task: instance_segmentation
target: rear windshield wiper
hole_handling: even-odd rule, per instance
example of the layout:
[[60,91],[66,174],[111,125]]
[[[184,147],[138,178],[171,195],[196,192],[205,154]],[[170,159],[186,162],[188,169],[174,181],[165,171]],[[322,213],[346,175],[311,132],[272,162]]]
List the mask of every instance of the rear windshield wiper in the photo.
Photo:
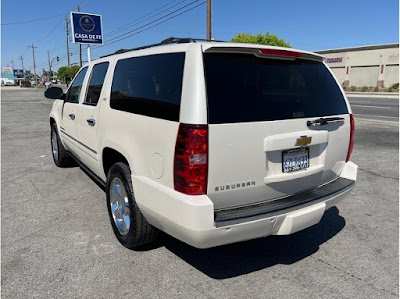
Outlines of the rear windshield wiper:
[[335,122],[342,121],[345,119],[341,117],[332,117],[330,118],[322,118],[311,121],[307,121],[307,126],[325,125],[331,122]]

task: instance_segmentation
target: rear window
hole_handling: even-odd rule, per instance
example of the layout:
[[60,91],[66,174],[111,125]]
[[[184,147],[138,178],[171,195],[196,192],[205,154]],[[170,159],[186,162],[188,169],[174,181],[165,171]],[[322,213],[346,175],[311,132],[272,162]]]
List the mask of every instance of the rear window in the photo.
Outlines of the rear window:
[[268,121],[287,119],[316,117],[349,113],[343,96],[335,80],[325,66],[320,62],[299,59],[293,60],[276,60],[256,57],[252,55],[240,54],[204,54],[204,62],[207,88],[209,123],[213,124],[226,123]]
[[169,53],[167,54],[162,54],[131,58],[118,61],[115,69],[112,86],[110,106],[114,109],[142,115],[174,121],[179,121],[179,116],[182,87],[182,82],[185,53]]

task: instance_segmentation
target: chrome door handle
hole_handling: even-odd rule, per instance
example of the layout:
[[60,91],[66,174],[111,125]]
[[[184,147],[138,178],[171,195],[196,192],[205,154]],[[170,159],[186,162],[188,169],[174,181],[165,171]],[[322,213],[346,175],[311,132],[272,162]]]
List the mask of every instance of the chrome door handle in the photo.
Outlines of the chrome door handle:
[[70,119],[74,120],[75,119],[75,115],[76,114],[72,113],[70,114],[69,115]]
[[94,126],[96,122],[95,119],[91,118],[89,119],[87,119],[87,121],[90,126]]

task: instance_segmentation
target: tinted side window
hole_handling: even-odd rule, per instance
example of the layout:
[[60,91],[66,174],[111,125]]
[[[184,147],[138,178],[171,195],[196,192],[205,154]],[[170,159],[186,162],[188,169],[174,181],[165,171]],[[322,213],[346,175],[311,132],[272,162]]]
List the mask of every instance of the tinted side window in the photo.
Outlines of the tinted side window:
[[208,104],[209,123],[228,123],[281,120],[285,119],[318,117],[342,114],[347,114],[348,110],[343,96],[338,85],[324,64],[320,62],[301,59],[289,60],[276,60],[256,57],[252,55],[240,54],[205,54],[204,59]]
[[123,111],[174,121],[179,121],[179,116],[182,86],[182,82],[185,53],[169,53],[140,57],[136,57],[127,59],[119,60],[116,66],[113,79],[110,104],[111,108]]
[[93,106],[97,105],[97,103],[100,97],[100,95],[109,63],[107,62],[103,62],[105,63],[96,64],[93,68],[91,76],[89,83],[87,94],[85,99],[84,104],[95,105]]
[[74,103],[78,103],[81,92],[82,87],[85,76],[87,71],[87,67],[85,67],[79,72],[72,84],[69,90],[68,95],[68,102]]

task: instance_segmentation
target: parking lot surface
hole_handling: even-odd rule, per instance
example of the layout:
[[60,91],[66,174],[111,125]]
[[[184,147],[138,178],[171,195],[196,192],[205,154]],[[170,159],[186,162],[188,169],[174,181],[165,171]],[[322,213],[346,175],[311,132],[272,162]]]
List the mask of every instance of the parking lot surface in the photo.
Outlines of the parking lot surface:
[[48,117],[53,101],[43,97],[43,90],[2,88],[1,116],[2,120],[1,155],[2,174],[1,197],[2,201],[1,226],[1,295],[6,298],[176,298],[398,298],[398,270],[399,146],[398,99],[350,98],[356,122],[355,146],[351,160],[359,165],[358,182],[349,197],[335,207],[327,211],[319,224],[290,236],[275,236],[204,250],[196,249],[166,235],[154,246],[137,251],[128,250],[119,244],[113,233],[107,214],[104,192],[78,167],[60,169],[53,164],[50,148],[50,130]]

